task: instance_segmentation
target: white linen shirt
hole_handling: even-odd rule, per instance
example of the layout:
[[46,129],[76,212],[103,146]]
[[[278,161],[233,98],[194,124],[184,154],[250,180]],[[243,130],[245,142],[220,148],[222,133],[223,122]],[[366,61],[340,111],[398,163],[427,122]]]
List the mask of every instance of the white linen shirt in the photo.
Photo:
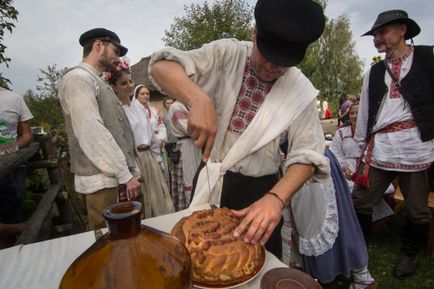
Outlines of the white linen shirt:
[[[72,126],[76,137],[83,152],[101,173],[90,176],[82,176],[76,174],[74,179],[75,191],[85,194],[93,193],[102,189],[115,187],[121,183],[126,183],[133,178],[133,174],[129,171],[125,156],[111,134],[104,125],[104,123],[99,113],[98,105],[96,97],[96,92],[97,88],[93,78],[99,74],[92,66],[85,63],[81,63],[86,69],[76,69],[68,73],[66,78],[62,78],[61,86],[59,90],[59,99],[64,113],[71,116]],[[134,174],[138,178],[140,174],[137,168]],[[88,71],[92,72],[95,76],[89,75]]]

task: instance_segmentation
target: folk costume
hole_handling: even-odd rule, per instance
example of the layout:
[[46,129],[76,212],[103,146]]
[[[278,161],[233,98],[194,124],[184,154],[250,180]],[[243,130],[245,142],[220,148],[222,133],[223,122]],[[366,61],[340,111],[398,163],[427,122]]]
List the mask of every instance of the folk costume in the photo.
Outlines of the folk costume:
[[[368,253],[365,241],[354,210],[348,185],[340,167],[339,163],[331,151],[326,148],[325,155],[330,161],[331,173],[331,177],[328,182],[316,183],[312,183],[304,186],[303,190],[309,190],[311,195],[320,194],[324,194],[326,197],[324,202],[320,203],[315,203],[315,198],[312,199],[310,206],[316,206],[315,212],[322,212],[326,209],[325,220],[320,238],[316,237],[309,240],[305,238],[307,230],[311,225],[310,220],[306,220],[306,214],[293,214],[296,231],[304,234],[295,234],[298,238],[295,243],[299,246],[299,251],[302,257],[304,271],[316,278],[323,284],[332,282],[336,277],[341,276],[348,278],[352,277],[353,281],[352,288],[365,288],[375,282],[367,269],[368,263]],[[297,194],[293,200],[296,204],[298,196],[303,194]],[[291,207],[294,208],[294,202]]]
[[181,102],[175,101],[170,107],[168,111],[168,124],[172,133],[177,139],[175,147],[171,158],[174,165],[171,175],[171,192],[176,211],[187,208],[189,206],[191,199],[191,194],[194,176],[200,164],[202,155],[201,150],[195,147],[193,139],[189,135],[187,131],[187,126],[188,110]]
[[[401,241],[401,256],[394,270],[394,275],[400,277],[414,274],[416,270],[416,257],[421,247],[426,243],[429,224],[431,220],[431,213],[428,207],[428,196],[430,189],[428,177],[428,169],[434,161],[434,123],[431,118],[434,113],[434,61],[433,46],[407,46],[407,53],[398,58],[390,59],[374,64],[365,76],[362,90],[360,108],[356,128],[356,139],[360,142],[366,141],[367,145],[365,160],[369,171],[369,194],[363,194],[357,190],[353,190],[353,197],[354,205],[364,232],[369,232],[371,207],[381,196],[385,188],[389,185],[396,176],[405,201],[406,222]],[[400,10],[392,10],[381,13],[378,17],[372,29],[364,35],[371,35],[378,28],[391,23],[404,23],[406,27],[404,40],[410,39],[419,34],[420,28],[415,21],[409,18],[407,12]]]
[[161,152],[158,141],[155,134],[152,130],[150,123],[147,117],[143,117],[145,112],[143,107],[137,99],[133,99],[131,103],[123,106],[129,122],[131,126],[137,150],[138,158],[138,164],[141,172],[144,179],[141,185],[143,194],[144,212],[144,217],[148,218],[171,213],[175,211],[171,197],[159,164],[164,161]]
[[99,74],[92,66],[81,62],[79,65],[67,71],[61,79],[58,97],[60,101],[65,119],[71,158],[71,171],[74,175],[74,186],[76,191],[85,195],[89,221],[91,229],[105,227],[105,220],[102,216],[102,210],[117,201],[117,185],[128,183],[133,177],[140,178],[140,173],[135,162],[136,152],[132,132],[124,111],[113,90],[99,75]]
[[[150,66],[158,60],[165,59],[178,62],[183,66],[188,76],[212,98],[216,106],[218,130],[210,158],[205,167],[200,171],[191,206],[207,203],[215,204],[233,209],[241,209],[251,204],[270,190],[279,179],[280,154],[279,147],[282,139],[288,139],[289,146],[286,166],[296,163],[311,164],[316,167],[315,175],[311,179],[316,180],[327,179],[329,171],[328,160],[323,156],[324,142],[321,125],[317,116],[316,99],[318,92],[304,75],[296,67],[292,67],[275,81],[267,82],[257,78],[254,68],[250,64],[252,43],[230,39],[224,39],[205,44],[202,48],[190,51],[183,51],[167,48],[153,54],[150,62]],[[281,247],[280,226],[277,226],[265,247],[277,256],[281,256]],[[159,87],[154,80],[154,86]]]

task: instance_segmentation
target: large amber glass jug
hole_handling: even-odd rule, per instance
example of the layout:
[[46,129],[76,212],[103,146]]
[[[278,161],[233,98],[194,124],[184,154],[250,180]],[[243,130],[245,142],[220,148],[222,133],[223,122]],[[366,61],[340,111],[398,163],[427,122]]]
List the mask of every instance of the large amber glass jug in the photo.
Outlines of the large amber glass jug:
[[158,289],[180,289],[191,288],[191,260],[187,249],[175,238],[163,232],[141,224],[140,219],[142,207],[139,202],[123,202],[110,206],[104,210],[104,216],[107,221],[109,231],[97,241],[73,262],[64,275],[59,288],[64,289],[107,288],[137,289],[141,288]]

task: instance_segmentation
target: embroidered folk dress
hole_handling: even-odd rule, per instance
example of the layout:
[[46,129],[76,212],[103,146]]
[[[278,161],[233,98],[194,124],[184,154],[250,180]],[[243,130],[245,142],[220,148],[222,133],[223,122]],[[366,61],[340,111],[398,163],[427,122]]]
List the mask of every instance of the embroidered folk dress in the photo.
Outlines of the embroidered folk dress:
[[326,149],[325,154],[330,159],[331,174],[332,178],[329,182],[320,184],[319,188],[323,190],[329,190],[334,193],[338,218],[339,233],[333,243],[333,247],[320,255],[303,255],[303,260],[304,270],[322,283],[330,283],[339,275],[349,278],[353,270],[361,269],[367,266],[368,262],[368,253],[365,241],[352,204],[351,195],[347,184],[346,179],[341,170],[338,161],[330,151]]
[[171,173],[171,192],[176,211],[187,208],[190,202],[193,179],[201,161],[202,154],[201,150],[195,147],[193,139],[188,136],[187,127],[188,109],[180,102],[176,100],[170,107],[168,112],[169,124],[172,134],[178,139],[174,151],[179,151],[179,162],[175,164]]
[[122,105],[126,114],[132,130],[136,146],[150,149],[137,151],[138,159],[138,163],[143,179],[141,186],[144,202],[144,206],[143,215],[147,218],[168,214],[175,211],[171,197],[159,164],[163,160],[157,139],[155,134],[152,130],[149,120],[144,115],[144,108],[136,98],[128,105]]

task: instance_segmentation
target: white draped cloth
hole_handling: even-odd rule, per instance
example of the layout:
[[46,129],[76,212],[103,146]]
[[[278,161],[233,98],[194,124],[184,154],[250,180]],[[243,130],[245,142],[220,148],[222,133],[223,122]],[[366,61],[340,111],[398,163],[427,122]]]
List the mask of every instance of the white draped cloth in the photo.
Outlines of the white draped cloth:
[[[307,106],[316,100],[316,96],[318,92],[297,68],[291,68],[286,74],[278,79],[250,124],[235,142],[222,161],[218,162],[209,160],[204,168],[200,172],[191,206],[196,206],[205,203],[209,203],[219,205],[220,201],[222,182],[224,174],[238,162],[248,155],[252,154],[275,139],[285,132],[291,124]],[[276,115],[282,116],[277,123],[274,117]]]

